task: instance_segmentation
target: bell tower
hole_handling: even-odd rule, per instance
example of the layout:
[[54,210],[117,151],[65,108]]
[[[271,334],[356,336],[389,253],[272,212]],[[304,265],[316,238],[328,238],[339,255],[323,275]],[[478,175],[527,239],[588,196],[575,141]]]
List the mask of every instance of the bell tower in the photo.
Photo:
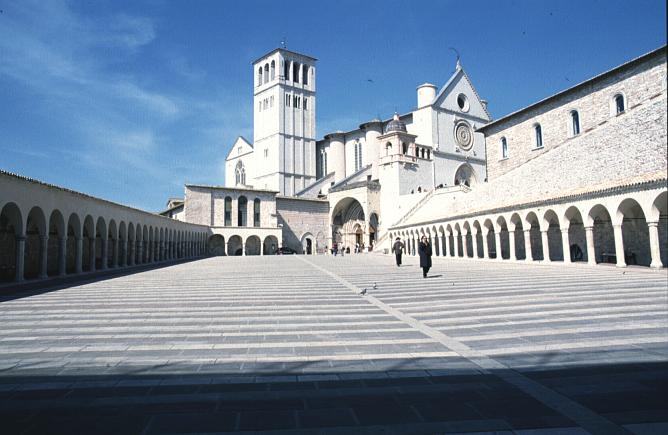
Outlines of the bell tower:
[[315,144],[316,72],[315,63],[317,59],[278,47],[253,62],[254,104],[254,151],[255,161],[253,187],[261,189],[277,190],[282,195],[293,195],[314,182],[316,178],[315,163]]

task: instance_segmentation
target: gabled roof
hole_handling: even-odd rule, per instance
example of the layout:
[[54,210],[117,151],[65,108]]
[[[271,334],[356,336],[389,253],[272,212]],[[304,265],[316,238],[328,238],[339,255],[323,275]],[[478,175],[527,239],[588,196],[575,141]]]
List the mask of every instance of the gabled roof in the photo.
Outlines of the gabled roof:
[[229,160],[230,157],[232,152],[236,147],[239,142],[240,141],[241,141],[251,149],[251,152],[254,148],[252,144],[246,139],[242,136],[238,136],[234,143],[230,149],[226,157],[226,160]]
[[[445,84],[441,88],[434,99],[429,105],[434,105],[450,90],[451,86],[455,83],[458,78],[462,77],[468,84],[471,88],[478,101],[482,102],[482,99],[473,85],[470,79],[461,65],[458,60],[455,71]],[[491,115],[483,103],[481,105],[485,113],[490,120],[492,119]]]

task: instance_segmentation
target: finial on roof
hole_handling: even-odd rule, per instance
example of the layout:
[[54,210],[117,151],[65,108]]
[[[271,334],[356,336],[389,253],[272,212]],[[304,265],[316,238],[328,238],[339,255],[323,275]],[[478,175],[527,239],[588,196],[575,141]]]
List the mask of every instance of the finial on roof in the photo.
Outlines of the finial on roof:
[[458,51],[454,48],[452,47],[450,47],[448,48],[456,53],[456,69],[461,69],[460,55]]
[[397,112],[395,111],[394,115],[393,116],[393,120],[398,121],[399,121],[399,116]]

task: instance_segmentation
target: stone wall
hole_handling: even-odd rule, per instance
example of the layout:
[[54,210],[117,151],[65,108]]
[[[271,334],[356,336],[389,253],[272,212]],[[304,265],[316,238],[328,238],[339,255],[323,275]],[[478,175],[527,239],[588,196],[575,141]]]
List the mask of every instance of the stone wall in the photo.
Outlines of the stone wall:
[[316,249],[320,252],[326,243],[330,232],[329,227],[329,202],[321,200],[302,199],[283,197],[276,197],[276,211],[278,219],[278,224],[282,225],[283,241],[283,246],[288,247],[300,253],[302,252],[302,238],[309,232],[316,240]]
[[[666,92],[666,55],[664,49],[642,61],[619,69],[605,77],[541,104],[499,122],[485,129],[486,137],[487,170],[490,181],[566,143],[584,140],[597,140],[596,148],[602,151],[614,149],[616,153],[635,152],[635,145],[646,138],[645,130],[660,131],[653,124],[661,121],[656,112],[648,113],[643,108],[654,104]],[[652,155],[646,153],[629,156],[638,169],[646,171],[645,164],[651,163]],[[615,114],[613,97],[621,93],[625,98],[626,111],[620,115]],[[578,110],[581,134],[573,136],[571,128],[571,110]],[[541,125],[543,147],[536,149],[535,144],[535,135],[533,126],[537,123]],[[509,156],[503,160],[501,153],[501,137],[506,137]],[[630,159],[617,159],[609,160],[611,174],[615,173],[615,166]],[[617,126],[630,123],[630,130],[620,136]],[[663,150],[665,154],[665,122],[663,128]],[[593,152],[590,158],[597,158],[599,153]],[[604,135],[596,134],[597,130],[604,130]],[[662,109],[665,115],[665,100]]]

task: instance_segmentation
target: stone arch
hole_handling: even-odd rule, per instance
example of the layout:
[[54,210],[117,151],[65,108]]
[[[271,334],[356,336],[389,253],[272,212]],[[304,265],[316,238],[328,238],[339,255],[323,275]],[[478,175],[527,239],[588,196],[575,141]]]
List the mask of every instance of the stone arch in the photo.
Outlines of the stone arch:
[[95,267],[95,227],[93,219],[91,215],[87,215],[84,220],[82,238],[82,271],[93,271]]
[[454,224],[455,236],[455,253],[457,257],[463,257],[464,255],[463,247],[464,241],[462,236],[462,232],[460,224],[458,222]]
[[332,209],[330,220],[332,224],[332,240],[340,245],[342,244],[347,247],[354,246],[358,239],[357,224],[364,234],[368,233],[368,225],[366,221],[367,212],[362,204],[357,199],[350,197],[345,197],[338,201]]
[[462,228],[463,228],[464,232],[464,241],[463,245],[464,249],[464,256],[468,258],[474,258],[474,243],[471,225],[468,221],[464,221]]
[[66,274],[80,273],[82,271],[83,249],[83,242],[82,238],[83,232],[83,227],[79,217],[76,213],[71,213],[68,219],[66,230],[67,234],[66,251]]
[[300,241],[302,249],[302,253],[308,255],[314,255],[316,246],[315,237],[309,232],[307,232],[302,235]]
[[454,257],[455,255],[454,246],[455,242],[453,229],[451,224],[447,224],[445,228],[447,234],[446,235],[446,240],[447,248],[450,257]]
[[142,263],[148,263],[149,259],[149,241],[150,237],[149,232],[149,228],[147,225],[143,225],[142,232],[141,245],[142,243]]
[[228,256],[239,256],[243,255],[243,243],[241,237],[238,235],[234,235],[228,238],[228,247],[227,252]]
[[535,212],[528,212],[524,220],[526,223],[529,230],[529,241],[531,248],[531,252],[527,254],[527,259],[538,261],[543,260],[543,245],[542,241],[540,223],[538,217]]
[[107,267],[113,267],[117,266],[118,256],[118,231],[116,223],[112,217],[109,221],[107,240]]
[[246,239],[245,248],[245,255],[261,255],[261,243],[260,238],[256,235],[251,235]]
[[475,242],[476,248],[477,258],[483,258],[485,257],[483,237],[484,237],[482,228],[480,223],[477,219],[473,221],[472,227],[475,231]]
[[24,255],[24,279],[34,279],[39,277],[42,264],[42,255],[46,255],[45,248],[42,243],[42,239],[47,236],[47,224],[44,212],[39,206],[34,206],[27,215],[26,225]]
[[494,224],[490,218],[488,218],[482,223],[486,231],[483,241],[487,245],[488,258],[501,258],[499,255],[501,250],[496,245]]
[[[652,266],[655,267],[668,266],[668,191],[663,191],[653,200],[650,208],[648,222],[652,225],[656,222],[657,230],[656,241],[658,244],[658,258],[655,258],[657,249],[653,249],[652,260]],[[660,259],[660,263],[656,261]]]
[[270,236],[266,236],[263,242],[263,254],[266,255],[273,255],[277,253],[278,247],[279,245],[278,240],[275,236],[269,235]]
[[127,255],[128,246],[127,233],[127,229],[125,221],[121,221],[118,227],[118,252],[117,256],[118,260],[117,264],[120,268],[128,265],[127,260],[128,256]]
[[159,229],[159,236],[158,243],[159,249],[158,260],[160,261],[164,261],[165,259],[165,230],[162,226]]
[[458,168],[455,173],[453,183],[455,185],[464,185],[468,187],[473,187],[477,182],[477,177],[475,171],[472,166],[468,163],[462,163]]
[[622,243],[624,263],[620,262],[621,253],[617,251],[617,264],[621,265],[625,264],[649,266],[651,263],[651,253],[649,245],[649,229],[643,208],[634,198],[626,198],[618,205],[616,213],[617,217],[617,221],[621,223]]
[[441,256],[441,249],[438,230],[435,224],[431,227],[432,241],[432,247],[434,256]]
[[445,235],[445,231],[443,225],[439,225],[437,233],[439,241],[440,251],[440,256],[447,256],[447,248]]
[[126,262],[129,265],[134,265],[136,258],[136,229],[134,224],[131,221],[128,225],[127,236],[128,242],[127,240]]
[[544,250],[545,250],[545,241],[547,241],[547,251],[544,252],[545,260],[554,261],[563,261],[563,244],[561,234],[560,220],[556,212],[551,209],[549,209],[544,212],[541,226],[542,230],[542,234],[547,233],[547,240],[544,235],[542,235]]
[[208,244],[207,242],[208,250],[208,255],[213,256],[226,256],[226,245],[224,236],[217,234],[212,234],[208,239]]
[[521,217],[518,213],[514,213],[510,216],[509,223],[509,227],[513,232],[512,236],[515,242],[515,258],[518,260],[526,260],[526,241],[524,231],[524,227],[523,222]]
[[22,214],[18,206],[14,202],[4,204],[0,212],[0,282],[10,282],[23,279],[23,271],[17,272],[19,268],[19,239],[24,236],[23,224],[24,225]]
[[64,217],[58,209],[54,209],[49,217],[48,230],[47,259],[47,276],[55,276],[64,274],[64,269],[66,253],[65,249],[66,245],[66,234]]
[[[587,248],[586,233],[582,214],[578,207],[574,206],[570,206],[565,210],[562,220],[565,228],[562,228],[562,244],[564,248],[564,261],[578,262],[579,261],[588,261],[589,252]],[[563,231],[567,229],[567,232]]]
[[107,228],[105,220],[100,216],[97,220],[95,227],[95,231],[94,254],[95,269],[104,269],[103,258],[106,257],[104,251],[106,249],[107,241]]
[[502,214],[496,218],[496,228],[498,228],[498,236],[495,236],[499,246],[497,248],[500,256],[496,257],[499,259],[511,259],[510,246],[510,235],[506,219]]
[[141,264],[143,259],[143,234],[142,227],[138,222],[135,226],[135,264]]

